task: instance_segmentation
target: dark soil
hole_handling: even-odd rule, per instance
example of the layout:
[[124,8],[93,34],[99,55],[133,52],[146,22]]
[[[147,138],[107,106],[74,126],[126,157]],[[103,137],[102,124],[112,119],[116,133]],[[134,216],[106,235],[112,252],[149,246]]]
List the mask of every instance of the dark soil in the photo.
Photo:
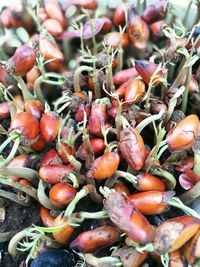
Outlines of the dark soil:
[[[7,231],[15,230],[19,230],[19,231],[33,224],[39,225],[40,224],[39,211],[39,207],[38,203],[34,202],[33,201],[29,207],[25,207],[10,201],[6,201],[6,217],[4,221],[0,223],[0,233],[9,232]],[[7,251],[7,243],[4,250],[3,255],[0,259],[0,267],[19,267],[20,262],[22,261],[22,257],[20,257],[15,263],[10,256]]]

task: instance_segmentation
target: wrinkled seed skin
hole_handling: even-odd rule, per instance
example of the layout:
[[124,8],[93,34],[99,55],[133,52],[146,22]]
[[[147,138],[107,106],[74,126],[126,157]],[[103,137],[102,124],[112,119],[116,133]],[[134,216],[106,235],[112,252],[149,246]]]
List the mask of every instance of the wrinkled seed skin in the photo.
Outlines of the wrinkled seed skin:
[[144,21],[137,15],[135,15],[131,20],[129,23],[128,30],[129,37],[131,41],[131,42],[136,48],[140,49],[144,49],[146,46],[147,41],[149,38],[149,30],[147,25],[145,21]]
[[102,104],[99,104],[95,102],[92,103],[91,114],[89,118],[89,129],[91,133],[97,135],[101,135],[101,129],[102,125],[104,125],[107,119],[107,114],[106,105]]
[[[91,147],[94,154],[95,155],[96,155],[103,151],[105,147],[105,144],[103,139],[99,138],[94,138],[90,140]],[[86,160],[88,155],[88,153],[86,147],[84,143],[82,143],[79,148],[77,152],[79,158],[83,160]]]
[[61,182],[61,180],[65,178],[73,169],[73,166],[71,165],[66,166],[64,165],[46,165],[41,167],[40,167],[39,171],[39,175],[40,179],[42,179],[45,183],[50,184],[55,184]]
[[148,254],[147,250],[141,253],[137,251],[134,247],[123,246],[123,247],[115,249],[112,254],[112,256],[114,256],[119,257],[122,262],[123,266],[132,267],[139,267],[146,258]]
[[83,232],[74,240],[70,243],[70,248],[75,249],[79,249],[80,251],[85,253],[94,252],[98,249],[110,245],[116,241],[118,237],[118,233],[116,229],[114,227],[108,226],[102,226],[95,229],[89,231]]
[[144,244],[152,242],[154,238],[154,231],[152,227],[145,217],[135,209],[134,208],[121,194],[117,192],[114,192],[109,194],[109,195],[106,199],[104,205],[109,215],[111,221],[121,230],[126,233],[128,237],[129,237],[134,241],[140,244]]
[[184,263],[182,258],[182,254],[180,250],[176,250],[176,251],[169,253],[170,260],[169,265],[169,267],[185,267],[185,263]]
[[41,166],[50,165],[58,165],[62,164],[62,161],[59,156],[56,150],[54,149],[52,149],[48,151],[44,156],[41,163]]
[[182,216],[170,219],[168,219],[160,224],[156,229],[155,232],[154,244],[155,252],[156,254],[161,255],[178,249],[184,245],[188,240],[194,236],[199,229],[200,227],[200,220],[194,217],[185,215],[187,216]]
[[193,265],[194,264],[196,260],[200,258],[200,231],[198,231],[195,236],[190,240],[192,241],[187,242],[187,243],[185,247],[184,253],[188,263],[191,265]]
[[123,157],[126,161],[132,168],[136,170],[140,170],[143,167],[145,159],[145,146],[142,138],[135,128],[131,127],[133,128],[125,128],[120,131],[120,138],[119,147]]

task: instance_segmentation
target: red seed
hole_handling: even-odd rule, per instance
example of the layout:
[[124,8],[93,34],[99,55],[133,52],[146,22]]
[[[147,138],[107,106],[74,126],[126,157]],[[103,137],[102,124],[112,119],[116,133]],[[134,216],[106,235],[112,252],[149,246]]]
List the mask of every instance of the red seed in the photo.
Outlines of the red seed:
[[145,192],[141,192],[130,195],[128,199],[129,199],[130,203],[133,204],[136,209],[144,215],[152,215],[159,214],[167,210],[168,209],[168,205],[167,203],[170,198],[174,195],[174,192],[168,192],[152,191],[149,191]]
[[[113,32],[106,34],[104,37],[104,41],[106,45],[115,47],[119,47],[120,45],[120,33],[118,32]],[[129,38],[127,33],[123,33],[122,36],[122,47],[125,47],[129,45]]]
[[118,167],[120,160],[120,159],[119,155],[115,152],[107,152],[102,156],[97,158],[94,162],[92,166],[90,171],[88,172],[88,176],[93,179],[98,179],[100,180],[110,178],[114,174]]
[[149,173],[141,173],[137,175],[137,179],[138,178],[136,187],[138,191],[164,191],[165,189],[165,184],[158,178],[154,176]]
[[149,30],[147,25],[146,22],[141,19],[135,12],[135,8],[130,7],[128,17],[128,32],[130,40],[134,47],[138,49],[143,49],[145,48],[147,44],[147,40],[149,39]]
[[62,183],[58,183],[51,187],[49,194],[50,198],[50,199],[53,204],[54,205],[58,207],[62,207],[62,206],[70,203],[75,196],[76,194],[76,189],[74,188],[70,185],[66,183],[67,184]]
[[130,81],[126,87],[125,90],[125,101],[128,101],[128,104],[132,105],[133,104],[137,103],[142,97],[145,91],[145,85],[143,81],[138,79],[134,80],[130,80]]
[[40,37],[39,44],[39,48],[42,55],[46,60],[54,60],[50,63],[58,64],[61,64],[64,60],[64,56],[63,54],[54,43],[47,39],[41,38]]
[[65,18],[62,11],[60,4],[59,6],[59,1],[55,0],[45,0],[43,1],[44,3],[45,11],[46,11],[49,17],[53,19],[58,20],[63,27],[65,26]]
[[[94,138],[90,140],[91,147],[94,154],[95,155],[97,155],[104,150],[105,146],[104,140],[100,138]],[[88,155],[87,148],[86,150],[86,145],[83,143],[82,143],[77,152],[79,158],[83,160],[86,160]]]
[[197,139],[199,126],[199,120],[197,116],[193,114],[186,117],[179,122],[174,129],[170,130],[171,131],[167,134],[166,139],[167,142],[171,151],[175,151],[187,149],[191,147]]
[[44,107],[42,103],[38,100],[34,99],[30,99],[32,100],[29,100],[25,102],[25,107],[24,105],[25,111],[26,111],[32,114],[35,118],[39,120],[40,119],[42,114],[44,111]]
[[[135,60],[135,67],[138,73],[147,84],[149,83],[151,79],[158,67],[158,64],[156,64],[152,62],[145,60]],[[163,78],[164,75],[161,69],[156,75],[155,79],[153,81],[153,85],[156,86],[160,83],[160,78]]]
[[62,161],[57,152],[55,149],[52,149],[48,151],[43,158],[41,164],[41,166],[50,165],[58,165],[62,164]]
[[95,100],[92,104],[91,113],[89,119],[89,129],[91,133],[97,135],[101,135],[101,128],[106,122],[107,118],[106,105],[104,104],[98,104]]
[[57,144],[57,148],[56,146],[59,155],[61,158],[63,162],[63,163],[68,164],[69,162],[68,158],[66,154],[66,152],[70,155],[74,156],[76,155],[76,151],[74,146],[71,147],[66,144],[58,143]]
[[39,134],[39,123],[32,114],[31,114],[27,112],[22,112],[18,113],[14,116],[13,117],[10,125],[9,132],[18,131],[20,132],[21,136],[21,142],[25,145],[29,145],[34,143]]
[[[13,168],[17,167],[15,168],[22,167],[26,167],[28,162],[28,156],[24,154],[22,155],[20,155],[13,158],[7,165],[8,168]],[[10,178],[14,181],[19,181],[20,178],[16,176],[10,176]]]
[[44,226],[47,227],[52,227],[53,225],[54,219],[55,218],[51,216],[49,210],[42,206],[41,205],[40,212],[40,217]]
[[126,161],[132,168],[136,170],[140,170],[143,167],[145,159],[145,146],[143,140],[141,136],[136,129],[132,127],[133,128],[125,128],[120,131],[120,140],[119,147],[123,157]]
[[134,78],[138,76],[138,74],[135,68],[133,67],[134,68],[130,68],[119,71],[115,74],[113,78],[113,82],[117,85],[121,85],[122,84],[131,78]]
[[78,235],[78,237],[70,243],[70,248],[73,249],[77,249],[77,248],[82,252],[86,253],[93,252],[100,248],[111,245],[113,243],[117,240],[118,236],[118,232],[117,231],[114,227],[108,226],[102,226],[95,229],[84,232]]
[[73,172],[73,166],[71,165],[66,166],[64,165],[46,165],[41,167],[40,167],[39,171],[39,175],[40,179],[42,179],[45,183],[50,184],[55,184],[65,180],[65,179],[72,170]]
[[58,114],[54,112],[47,112],[49,113],[44,113],[40,121],[40,129],[42,136],[46,142],[51,142],[55,140],[57,136],[60,125],[60,119]]
[[55,19],[48,19],[46,20],[45,20],[43,24],[42,24],[44,28],[46,28],[47,31],[55,37],[59,36],[63,31],[63,28],[59,21]]
[[35,63],[36,59],[36,55],[35,51],[29,46],[27,45],[23,45],[16,49],[16,50],[13,56],[8,60],[6,64],[6,69],[9,70],[7,71],[12,73],[16,76],[23,76],[27,74],[33,67]]
[[166,254],[164,253],[172,252],[180,248],[181,247],[190,239],[196,234],[200,227],[200,220],[192,216],[180,216],[182,217],[177,217],[170,219],[168,219],[161,223],[157,228],[155,232],[154,245],[155,253],[161,255]]
[[104,205],[109,215],[111,221],[121,230],[126,233],[128,237],[129,237],[134,241],[140,244],[151,243],[154,238],[154,231],[152,227],[144,216],[138,211],[128,202],[124,196],[117,192],[113,192],[108,195],[108,196],[105,201]]

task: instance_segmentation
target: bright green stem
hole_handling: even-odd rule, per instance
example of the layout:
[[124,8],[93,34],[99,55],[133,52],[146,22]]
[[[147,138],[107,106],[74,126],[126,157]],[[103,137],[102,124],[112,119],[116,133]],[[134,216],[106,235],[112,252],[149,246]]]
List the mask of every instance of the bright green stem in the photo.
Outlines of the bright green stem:
[[16,177],[24,178],[31,182],[33,185],[37,185],[38,181],[38,173],[35,171],[29,168],[21,167],[16,167],[14,168],[2,166],[0,168],[0,175],[5,176],[18,176]]
[[83,71],[92,72],[93,70],[93,68],[88,66],[81,66],[77,68],[74,74],[73,81],[74,91],[77,92],[81,92],[80,81],[80,76]]
[[38,185],[37,194],[38,199],[41,205],[47,208],[48,209],[53,210],[51,209],[55,209],[58,207],[56,207],[51,203],[50,199],[46,196],[45,191],[46,187],[47,187],[45,183],[41,180],[40,180]]
[[19,136],[19,134],[18,134],[14,133],[16,134],[11,134],[10,137],[9,137],[1,144],[0,149],[0,154],[8,144],[12,141],[18,138]]
[[194,155],[194,166],[193,170],[196,175],[200,176],[200,154],[196,153]]
[[138,180],[137,176],[135,176],[129,173],[123,171],[117,170],[114,175],[114,178],[117,178],[122,177],[126,180],[133,184],[135,186],[137,185],[138,181]]
[[183,94],[183,98],[182,102],[181,109],[183,112],[184,113],[185,113],[187,109],[188,99],[189,87],[192,76],[192,65],[191,65],[188,70],[187,76],[185,84],[185,89]]
[[0,176],[0,183],[5,184],[3,185],[8,185],[17,189],[25,193],[33,198],[38,201],[37,194],[37,193],[36,189],[30,186],[27,186],[17,182],[14,182],[13,180],[3,176]]
[[166,111],[162,110],[158,113],[160,114],[156,114],[148,117],[141,122],[136,126],[136,129],[140,134],[141,132],[146,126],[155,121],[160,119],[163,115],[165,112]]
[[31,93],[29,91],[23,79],[21,79],[23,78],[19,76],[15,76],[15,78],[20,85],[20,89],[21,89],[24,101],[25,102],[31,99],[33,99],[33,97]]
[[14,157],[16,153],[20,143],[21,139],[19,136],[15,141],[13,146],[8,156],[5,160],[6,161],[0,162],[0,166],[4,165],[4,166],[8,164]]
[[10,230],[12,231],[1,233],[0,234],[0,242],[2,243],[10,241],[11,238],[18,232],[20,231],[17,230]]
[[170,173],[169,172],[158,167],[157,167],[153,169],[152,172],[153,175],[161,176],[165,178],[167,180],[168,184],[169,190],[173,190],[175,188],[176,184],[176,180],[174,176]]
[[30,202],[29,204],[29,200],[27,203],[27,200],[23,200],[18,197],[15,193],[10,192],[0,189],[0,196],[4,198],[8,199],[19,204],[23,206],[29,206]]
[[180,209],[186,213],[187,214],[197,218],[200,219],[200,215],[194,210],[188,207],[182,203],[180,199],[176,197],[172,197],[168,202],[169,205],[176,207]]

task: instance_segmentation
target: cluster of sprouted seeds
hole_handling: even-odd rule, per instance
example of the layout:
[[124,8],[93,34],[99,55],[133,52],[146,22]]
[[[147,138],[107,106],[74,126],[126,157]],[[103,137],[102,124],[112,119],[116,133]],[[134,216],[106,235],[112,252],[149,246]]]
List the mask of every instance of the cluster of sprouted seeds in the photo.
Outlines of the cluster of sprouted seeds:
[[[122,2],[117,6],[101,8],[101,1],[91,0],[25,0],[3,8],[0,15],[2,37],[0,58],[0,141],[0,171],[0,197],[27,207],[31,211],[31,205],[40,204],[41,225],[33,225],[16,233],[11,232],[0,234],[0,241],[4,240],[9,241],[8,252],[16,260],[19,254],[26,255],[20,266],[42,267],[47,266],[71,267],[76,266],[107,267],[168,266],[173,267],[200,266],[200,141],[199,126],[200,96],[199,92],[200,72],[199,60],[200,52],[200,1],[189,1],[184,16],[180,18],[178,9],[173,6],[173,1],[155,0],[149,6],[146,1]],[[189,17],[189,9],[194,7],[193,18]]]

